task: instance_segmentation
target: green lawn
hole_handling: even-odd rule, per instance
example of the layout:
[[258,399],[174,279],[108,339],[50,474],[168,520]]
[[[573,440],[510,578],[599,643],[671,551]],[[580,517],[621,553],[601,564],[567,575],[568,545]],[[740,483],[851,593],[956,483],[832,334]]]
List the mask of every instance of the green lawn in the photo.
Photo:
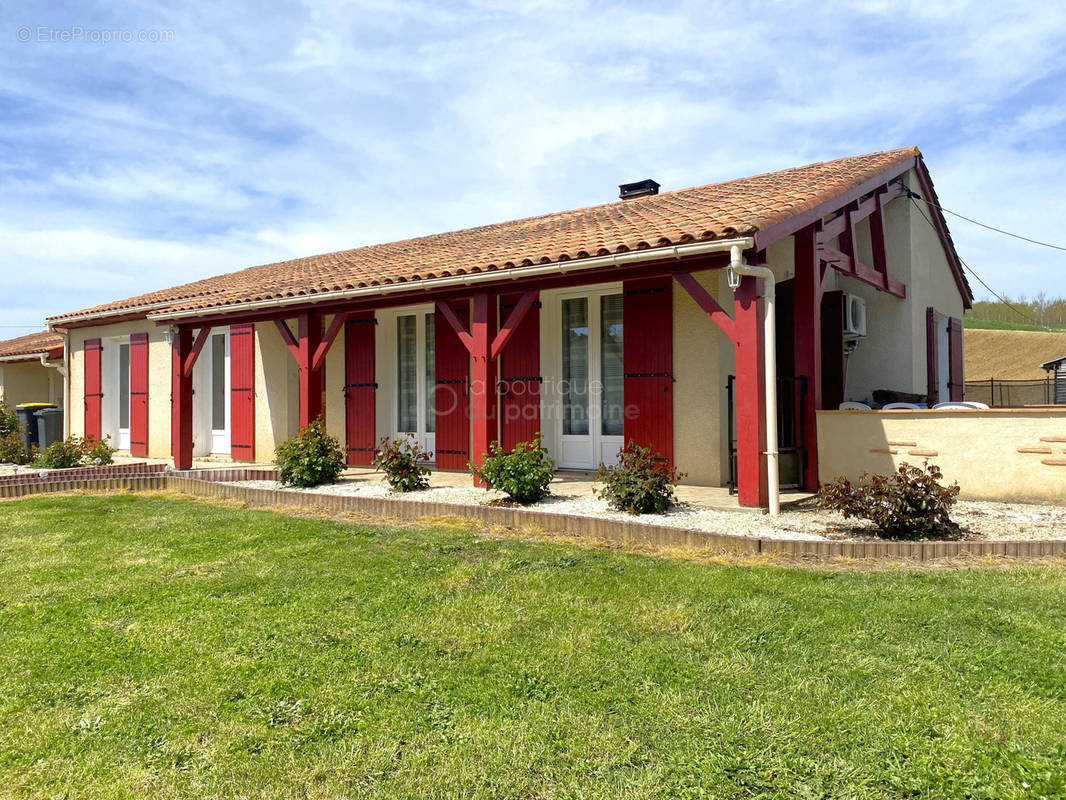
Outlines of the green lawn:
[[963,321],[964,328],[973,329],[1002,330],[1012,330],[1045,332],[1049,331],[1056,332],[1066,331],[1066,327],[1060,326],[1055,326],[1045,327],[1034,324],[989,320],[985,320],[965,317]]
[[462,529],[407,530],[340,524],[154,497],[42,497],[0,504],[0,796],[84,798],[597,797],[959,798],[1063,797],[1066,791],[1066,570],[1052,567],[924,572],[850,572],[710,565],[562,545],[482,540]]

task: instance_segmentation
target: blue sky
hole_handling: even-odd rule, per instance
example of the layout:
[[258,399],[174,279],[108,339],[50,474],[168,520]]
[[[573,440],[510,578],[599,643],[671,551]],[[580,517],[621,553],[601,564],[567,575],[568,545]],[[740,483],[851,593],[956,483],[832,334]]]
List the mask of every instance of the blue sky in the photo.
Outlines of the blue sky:
[[[0,339],[38,329],[47,316],[250,265],[614,200],[619,183],[651,176],[673,189],[859,153],[917,144],[925,156],[945,208],[1066,245],[1066,3],[1003,3],[858,2],[843,10],[835,3],[630,3],[536,2],[406,3],[382,2],[182,3],[159,9],[145,3],[5,3],[0,11]],[[1066,295],[1066,254],[1018,242],[948,218],[961,256],[999,292]]]

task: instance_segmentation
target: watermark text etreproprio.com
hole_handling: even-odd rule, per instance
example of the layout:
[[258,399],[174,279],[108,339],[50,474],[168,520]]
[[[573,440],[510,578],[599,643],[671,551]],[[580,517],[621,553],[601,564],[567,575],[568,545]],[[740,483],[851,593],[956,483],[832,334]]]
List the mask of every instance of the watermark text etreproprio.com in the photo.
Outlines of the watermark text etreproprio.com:
[[105,45],[115,43],[171,43],[175,41],[175,34],[174,30],[154,29],[87,28],[80,26],[59,27],[45,26],[20,26],[16,32],[17,41],[25,43],[85,43]]

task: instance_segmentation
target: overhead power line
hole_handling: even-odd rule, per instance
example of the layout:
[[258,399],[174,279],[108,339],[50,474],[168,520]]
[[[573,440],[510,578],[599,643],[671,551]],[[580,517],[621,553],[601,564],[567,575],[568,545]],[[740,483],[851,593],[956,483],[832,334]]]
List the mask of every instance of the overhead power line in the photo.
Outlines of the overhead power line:
[[[1038,320],[1030,314],[1024,312],[1009,302],[996,292],[956,253],[956,256],[962,265],[984,288],[1006,306],[1015,312],[1022,318],[1028,320],[1041,327],[1046,327]],[[936,226],[917,202],[915,198],[921,199],[920,196],[908,189],[907,192],[909,198],[914,206],[934,231],[936,231]],[[935,204],[929,203],[938,208]]]

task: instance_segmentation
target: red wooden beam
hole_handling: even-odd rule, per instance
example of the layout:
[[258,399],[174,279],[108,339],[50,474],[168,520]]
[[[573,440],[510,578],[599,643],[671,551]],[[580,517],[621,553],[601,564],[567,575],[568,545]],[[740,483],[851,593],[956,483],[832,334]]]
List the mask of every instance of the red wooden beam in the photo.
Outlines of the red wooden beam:
[[499,356],[535,301],[538,295],[537,290],[528,290],[522,296],[493,340],[491,350],[491,357],[495,358]]
[[964,301],[964,305],[967,309],[972,307],[973,295],[969,285],[965,277],[961,263],[955,248],[943,214],[940,210],[940,203],[923,160],[917,159],[916,170],[922,195],[926,199],[930,217],[940,240],[960,293]]
[[436,304],[439,311],[452,328],[468,351],[473,354],[474,340],[470,333],[467,332],[448,302],[439,299]]
[[732,342],[736,343],[736,332],[733,320],[697,280],[689,273],[679,273],[673,277],[697,304]]
[[192,343],[191,348],[185,359],[183,368],[185,377],[191,377],[196,361],[206,342],[211,332],[211,327],[205,326],[200,329],[194,342]]
[[[305,311],[314,311],[323,314],[364,311],[406,306],[430,301],[467,300],[475,287],[468,286],[428,291],[413,280],[406,291],[337,300],[304,303],[256,310],[227,313],[212,313],[185,320],[156,320],[156,325],[227,325],[239,323],[272,322],[280,318],[292,318]],[[563,274],[531,278],[515,279],[508,276],[509,270],[497,270],[498,280],[478,285],[476,290],[513,293],[531,289],[544,290],[671,275],[681,272],[695,272],[723,268],[728,265],[729,253],[725,252],[616,267],[588,270],[577,270]]]
[[278,318],[273,318],[273,321],[281,336],[284,342],[294,357],[299,361],[299,346],[296,340],[284,319]]
[[471,357],[470,407],[471,419],[471,461],[476,465],[481,466],[492,442],[497,439],[497,390],[496,359],[491,356],[491,348],[496,326],[495,295],[482,292],[473,296],[471,319],[470,349]]
[[185,367],[193,346],[191,329],[187,327],[179,327],[174,333],[171,346],[172,351],[171,392],[171,451],[175,469],[190,469],[192,465],[193,434],[192,429],[192,407],[193,401],[191,372],[187,372]]
[[882,200],[882,195],[878,194],[873,198],[875,207],[869,218],[869,224],[871,239],[873,266],[876,272],[884,276],[886,289],[888,285],[888,276],[887,255]]
[[819,244],[817,249],[821,260],[829,264],[838,271],[902,299],[906,297],[906,287],[903,283],[888,276],[858,261],[847,253],[824,244]]
[[314,353],[318,350],[322,335],[322,319],[320,315],[310,312],[305,312],[299,316],[298,327],[299,333],[296,356],[298,369],[299,389],[299,425],[302,429],[322,415],[323,372],[312,365]]
[[804,448],[805,458],[801,482],[806,491],[818,491],[818,465],[817,411],[822,407],[822,387],[821,306],[824,289],[824,277],[830,273],[819,257],[815,245],[817,224],[794,234],[794,255],[795,271],[793,301],[794,307],[794,331],[778,330],[778,336],[793,336],[794,375],[806,378],[806,392],[799,413],[803,416]]
[[319,370],[329,350],[337,337],[349,315],[345,313],[338,313],[334,317],[322,340],[313,354],[312,369]]
[[734,322],[737,335],[735,343],[735,380],[734,385],[737,440],[737,484],[739,505],[752,507],[765,507],[768,503],[768,482],[765,457],[765,386],[763,334],[764,303],[758,295],[756,278],[745,276],[735,293]]
[[[871,196],[860,202],[856,201],[852,206],[851,221],[854,224],[875,214],[889,202],[903,194],[902,181],[877,188]],[[823,224],[823,230],[826,240],[839,236],[844,231],[847,224],[847,216],[843,213]]]

